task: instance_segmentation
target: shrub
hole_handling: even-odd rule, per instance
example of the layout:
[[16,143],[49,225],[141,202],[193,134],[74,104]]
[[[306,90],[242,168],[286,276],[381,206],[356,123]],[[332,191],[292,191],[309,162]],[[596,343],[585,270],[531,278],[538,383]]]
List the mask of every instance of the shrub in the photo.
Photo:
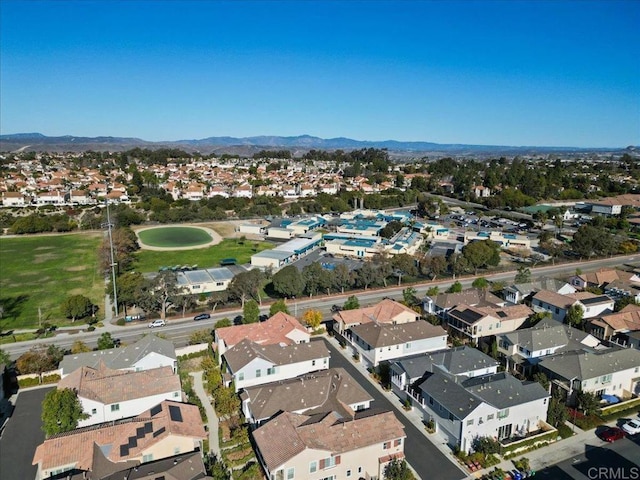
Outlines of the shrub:
[[59,374],[51,374],[53,375],[48,375],[43,377],[42,382],[43,384],[54,383],[60,381],[61,377]]
[[119,326],[124,326],[126,322],[125,321],[123,318],[121,318],[117,320],[116,324]]
[[18,380],[18,384],[20,388],[25,388],[35,386],[40,384],[40,382],[39,378],[35,377],[33,378],[26,378],[20,379]]
[[573,436],[573,432],[571,428],[565,424],[562,424],[557,427],[558,433],[562,438],[563,439]]
[[96,327],[95,327],[92,325],[88,327],[87,330],[88,332],[92,332],[95,331]]

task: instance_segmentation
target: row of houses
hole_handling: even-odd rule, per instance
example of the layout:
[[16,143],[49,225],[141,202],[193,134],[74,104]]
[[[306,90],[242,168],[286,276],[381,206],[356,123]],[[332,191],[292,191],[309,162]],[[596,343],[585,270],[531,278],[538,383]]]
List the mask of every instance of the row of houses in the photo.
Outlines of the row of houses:
[[33,457],[33,464],[37,466],[36,480],[51,478],[79,479],[88,480],[166,478],[185,480],[207,478],[202,455],[202,445],[206,435],[198,407],[184,402],[185,398],[177,371],[177,355],[172,343],[154,335],[147,335],[137,342],[126,347],[67,355],[60,364],[61,379],[56,388],[74,390],[86,417],[80,421],[77,429],[64,433],[51,436],[38,446]]

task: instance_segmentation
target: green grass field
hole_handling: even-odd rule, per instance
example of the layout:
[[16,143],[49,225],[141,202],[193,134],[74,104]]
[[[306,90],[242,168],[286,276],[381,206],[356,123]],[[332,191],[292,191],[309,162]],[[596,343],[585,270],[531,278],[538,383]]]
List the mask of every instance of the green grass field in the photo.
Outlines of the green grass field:
[[246,240],[241,244],[238,240],[226,239],[217,245],[209,247],[190,250],[168,251],[139,250],[136,254],[136,261],[134,265],[135,270],[143,273],[156,272],[163,266],[168,267],[179,265],[193,265],[197,264],[199,268],[207,268],[218,267],[220,260],[227,258],[236,258],[238,264],[249,263],[251,255],[263,250],[273,248],[274,244],[267,242],[257,242]]
[[187,247],[201,245],[208,243],[212,241],[211,235],[201,228],[176,226],[178,227],[160,227],[138,231],[138,235],[142,243],[150,246],[161,247]]
[[80,294],[90,298],[101,311],[104,307],[104,297],[105,285],[103,275],[98,271],[97,252],[101,239],[101,234],[86,234],[36,236],[30,237],[0,238],[0,303],[3,308],[0,324],[3,331],[22,328],[38,328],[39,320],[60,326],[71,323],[60,313],[59,306],[65,297],[74,294]]

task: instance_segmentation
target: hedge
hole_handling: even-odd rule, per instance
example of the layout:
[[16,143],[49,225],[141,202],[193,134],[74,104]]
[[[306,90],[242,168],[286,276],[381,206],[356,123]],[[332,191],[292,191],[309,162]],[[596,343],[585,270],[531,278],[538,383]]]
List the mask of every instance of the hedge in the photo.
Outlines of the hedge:
[[555,429],[540,435],[534,437],[511,443],[507,446],[501,445],[500,451],[501,455],[507,455],[518,449],[529,447],[534,445],[540,442],[545,442],[549,443],[557,439],[558,431]]
[[620,405],[608,407],[603,408],[598,410],[598,414],[603,418],[612,417],[616,414],[621,412],[625,412],[633,410],[640,408],[640,398],[636,398],[635,400],[631,400]]

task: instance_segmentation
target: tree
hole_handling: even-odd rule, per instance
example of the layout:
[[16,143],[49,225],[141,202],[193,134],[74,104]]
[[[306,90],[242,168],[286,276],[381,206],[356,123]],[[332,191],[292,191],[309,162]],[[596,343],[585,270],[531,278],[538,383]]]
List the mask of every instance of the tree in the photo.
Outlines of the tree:
[[76,340],[72,345],[71,349],[71,353],[74,354],[83,353],[88,352],[92,350],[87,344],[79,340]]
[[416,295],[417,293],[416,289],[412,287],[408,287],[403,290],[403,300],[405,305],[410,306],[411,306],[416,304],[418,300]]
[[245,302],[251,298],[261,301],[259,294],[259,289],[264,279],[262,274],[257,268],[235,275],[229,286],[228,290],[231,297],[240,300],[241,305],[244,309]]
[[63,315],[64,315],[68,318],[71,318],[74,323],[77,318],[82,318],[92,313],[92,301],[82,295],[72,295],[65,298],[62,303],[60,309]]
[[555,427],[565,423],[568,418],[568,413],[566,408],[562,400],[558,391],[554,391],[552,397],[550,401],[549,406],[547,413],[547,422]]
[[486,456],[494,454],[499,453],[501,447],[499,442],[495,439],[487,436],[482,437],[478,436],[473,439],[472,444],[472,449],[476,452],[482,453]]
[[581,328],[583,323],[584,309],[578,304],[570,306],[567,312],[565,320],[566,323],[576,328]]
[[343,310],[350,310],[359,309],[360,307],[359,301],[357,297],[353,295],[349,297],[348,298],[343,305]]
[[283,312],[284,313],[289,314],[289,312],[288,308],[284,299],[280,299],[276,301],[270,306],[269,313],[270,317],[274,315],[279,312]]
[[437,286],[431,286],[426,292],[426,296],[433,297],[438,295],[439,291],[439,287]]
[[259,322],[259,318],[260,314],[259,307],[258,303],[252,299],[245,303],[243,310],[243,324],[255,323]]
[[1,349],[0,350],[0,365],[8,365],[11,363],[11,359],[10,356],[5,350]]
[[462,292],[462,285],[459,281],[455,281],[447,290],[447,293],[457,293]]
[[448,263],[448,267],[452,274],[454,279],[458,275],[462,274],[467,271],[469,267],[469,263],[466,258],[462,255],[458,253],[453,253],[449,258]]
[[518,270],[514,279],[514,283],[517,284],[527,283],[531,282],[531,272],[529,268],[523,266],[519,266]]
[[190,345],[208,344],[213,341],[213,337],[211,329],[202,329],[204,330],[199,330],[191,333],[188,343]]
[[319,327],[322,321],[322,313],[318,310],[306,310],[301,319],[310,327],[315,330]]
[[614,312],[618,312],[625,308],[626,306],[631,305],[638,305],[638,302],[635,301],[634,297],[630,295],[628,295],[621,297],[615,301],[614,308]]
[[28,351],[21,355],[16,361],[16,367],[20,374],[27,374],[36,373],[41,375],[44,372],[56,369],[58,365],[64,356],[64,352],[58,347],[54,345],[41,345],[33,347]]
[[345,289],[352,285],[352,277],[351,273],[346,265],[342,263],[338,264],[333,272],[333,283],[334,287],[342,293],[344,293]]
[[488,280],[486,278],[482,277],[478,277],[472,282],[472,286],[473,288],[485,290],[489,288],[490,284]]
[[43,422],[43,429],[46,435],[50,436],[76,429],[80,420],[83,420],[90,417],[83,410],[82,406],[75,392],[71,389],[66,388],[61,390],[55,389],[47,393],[43,401],[41,418]]
[[579,391],[577,394],[577,398],[578,408],[587,416],[595,414],[600,405],[599,404],[600,402],[597,396],[592,393],[584,391]]
[[287,298],[299,297],[304,290],[305,286],[304,280],[299,270],[294,265],[289,265],[275,273],[272,279],[272,284],[275,291],[279,294]]
[[151,280],[145,280],[141,288],[139,299],[140,306],[147,312],[160,312],[161,318],[165,320],[167,310],[177,296],[183,293],[183,288],[178,286],[176,273],[171,271],[166,271],[160,273]]
[[434,280],[446,270],[447,264],[446,258],[443,256],[435,256],[427,258],[431,258],[428,263],[428,267],[432,277],[432,280]]
[[323,272],[325,271],[322,267],[319,262],[313,262],[303,268],[302,273],[302,277],[305,285],[305,289],[309,296],[311,297],[316,294],[321,287]]
[[220,320],[219,320],[215,323],[214,328],[223,328],[227,327],[232,326],[232,321],[228,318],[224,318]]
[[198,295],[192,294],[185,294],[180,295],[176,296],[174,300],[174,304],[178,307],[182,309],[182,317],[185,317],[187,310],[193,310],[197,305],[198,299]]
[[538,372],[533,375],[533,380],[537,382],[547,391],[549,391],[550,382],[548,378],[545,373],[541,372]]
[[387,480],[415,480],[415,476],[409,467],[405,459],[400,459],[394,458],[385,466],[384,473],[384,478]]
[[498,245],[496,243],[489,240],[484,240],[480,241],[473,241],[463,247],[462,252],[463,256],[474,270],[477,275],[478,269],[490,266],[497,266],[500,261],[500,254]]
[[102,350],[114,348],[115,344],[114,340],[109,332],[103,332],[99,338],[98,337],[97,346],[98,350]]
[[216,413],[221,417],[227,417],[237,412],[240,406],[240,402],[233,388],[234,387],[220,387],[215,390],[214,397]]
[[[127,314],[127,309],[138,303],[139,293],[144,281],[143,275],[139,272],[128,272],[121,275],[116,278],[118,305],[124,307],[124,313]],[[113,287],[111,277],[109,277],[110,279],[106,287],[106,292],[110,295],[113,291]]]

